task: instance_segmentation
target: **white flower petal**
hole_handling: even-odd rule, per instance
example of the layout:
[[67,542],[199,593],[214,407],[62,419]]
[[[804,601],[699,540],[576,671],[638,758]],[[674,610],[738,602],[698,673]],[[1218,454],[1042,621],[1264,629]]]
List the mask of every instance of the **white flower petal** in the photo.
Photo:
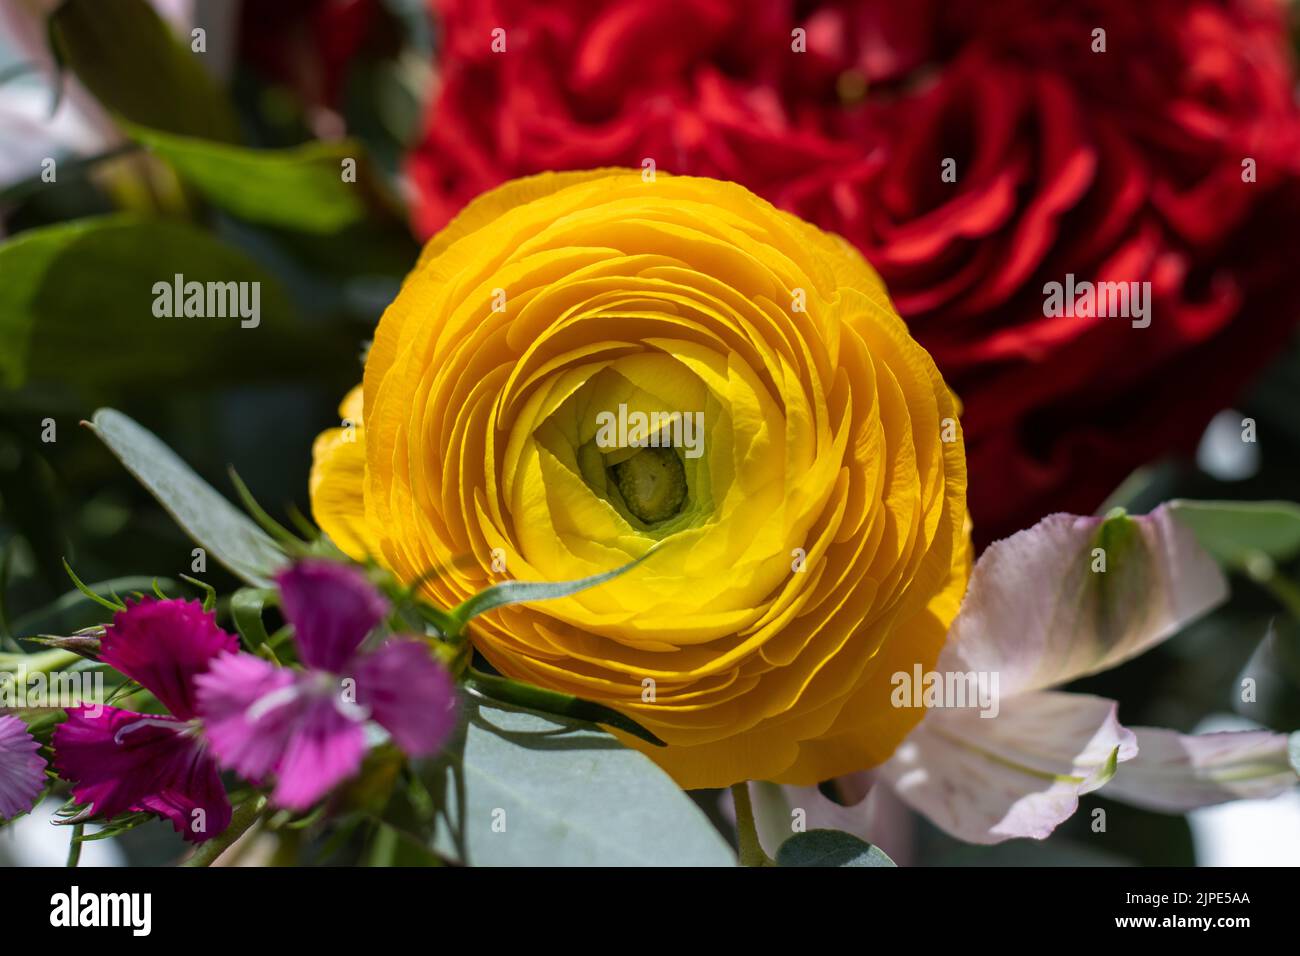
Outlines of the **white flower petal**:
[[1177,813],[1233,800],[1270,798],[1295,786],[1300,779],[1288,760],[1288,736],[1267,731],[1233,731],[1188,735],[1158,728],[1133,728],[1139,747],[1138,757],[1126,763],[1106,786],[1103,794],[1143,808]]
[[1045,838],[1077,809],[1079,795],[1100,787],[1115,771],[1116,764],[1137,755],[1133,735],[1117,722],[1117,703],[1099,697],[1060,692],[1035,692],[1004,700],[996,717],[987,718],[972,710],[932,710],[878,772],[905,802],[951,835],[971,843],[991,844],[1015,837]]
[[1032,528],[990,545],[976,563],[962,608],[952,626],[937,668],[940,673],[998,673],[1000,693],[1004,696],[1060,685],[1079,677],[1105,670],[1150,648],[1225,599],[1227,582],[1215,562],[1201,549],[1192,533],[1163,505],[1147,516],[1100,518],[1053,514]]

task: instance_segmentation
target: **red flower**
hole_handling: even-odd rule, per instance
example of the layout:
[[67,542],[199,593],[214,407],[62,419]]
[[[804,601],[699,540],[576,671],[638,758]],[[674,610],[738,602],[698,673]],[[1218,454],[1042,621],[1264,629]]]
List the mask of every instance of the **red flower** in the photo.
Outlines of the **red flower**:
[[[884,276],[897,305],[965,404],[972,510],[982,539],[1009,533],[1054,510],[1090,511],[1138,464],[1193,445],[1207,419],[1231,401],[1292,330],[1300,303],[1300,285],[1287,272],[1300,244],[1300,127],[1281,5],[1269,0],[1080,0],[1056,5],[1030,0],[751,4],[735,0],[616,0],[607,3],[444,0],[437,5],[445,31],[440,88],[430,108],[428,128],[407,166],[417,190],[416,229],[429,235],[479,192],[511,177],[551,169],[656,163],[659,169],[733,179],[856,244]],[[1147,328],[1121,318],[1046,317],[1044,286],[1075,281],[1150,283]],[[504,30],[505,52],[492,50],[497,28]]]

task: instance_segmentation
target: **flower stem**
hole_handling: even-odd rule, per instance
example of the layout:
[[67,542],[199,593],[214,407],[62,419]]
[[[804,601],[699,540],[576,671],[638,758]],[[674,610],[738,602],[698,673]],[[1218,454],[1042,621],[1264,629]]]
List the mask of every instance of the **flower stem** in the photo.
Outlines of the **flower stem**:
[[84,824],[79,823],[73,826],[68,855],[65,867],[74,868],[78,866],[82,848],[82,838],[84,830]]
[[743,781],[730,787],[735,808],[740,865],[750,867],[774,866],[773,862],[763,850],[757,834],[755,819],[747,782]]
[[187,867],[209,867],[227,849],[232,845],[260,819],[266,804],[266,797],[258,795],[243,804],[234,811],[230,825],[221,833],[212,839],[200,845],[191,856],[181,864]]
[[71,651],[62,649],[54,649],[30,654],[24,653],[0,653],[0,670],[12,672],[18,680],[26,680],[26,675],[38,673],[49,674],[70,666],[83,658]]

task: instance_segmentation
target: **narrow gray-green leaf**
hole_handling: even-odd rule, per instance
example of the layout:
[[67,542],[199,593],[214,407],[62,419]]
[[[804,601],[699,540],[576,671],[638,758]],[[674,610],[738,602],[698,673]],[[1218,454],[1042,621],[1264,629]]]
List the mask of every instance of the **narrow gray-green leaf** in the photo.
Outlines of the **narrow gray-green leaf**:
[[158,438],[127,416],[112,409],[101,409],[95,413],[91,426],[98,437],[159,502],[194,541],[208,551],[209,555],[243,580],[256,586],[266,586],[272,573],[288,561],[270,538],[247,517],[203,480]]
[[558,582],[534,582],[510,581],[493,584],[450,611],[454,620],[462,626],[474,617],[500,607],[514,604],[556,599],[572,595],[607,582],[635,568],[654,553],[653,548],[637,559],[613,570],[577,580]]
[[880,849],[850,834],[838,830],[816,829],[795,835],[783,843],[777,854],[777,865],[783,867],[894,867],[894,862]]
[[635,736],[657,746],[664,746],[665,742],[630,718],[606,706],[571,695],[549,690],[499,676],[486,674],[471,668],[465,684],[469,689],[493,700],[522,707],[542,713],[592,724],[602,724]]
[[693,800],[647,757],[623,746],[610,735],[525,711],[470,701],[465,706],[467,722],[461,754],[444,762],[442,783],[429,789],[442,792],[444,811],[434,843],[440,855],[481,866],[528,865],[575,866],[734,866],[734,853]]

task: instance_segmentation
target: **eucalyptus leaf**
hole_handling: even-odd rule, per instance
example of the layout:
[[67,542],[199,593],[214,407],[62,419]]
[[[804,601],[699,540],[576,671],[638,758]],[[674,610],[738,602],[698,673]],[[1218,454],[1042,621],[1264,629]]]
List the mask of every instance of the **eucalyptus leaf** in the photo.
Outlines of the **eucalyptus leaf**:
[[1206,501],[1176,500],[1168,503],[1176,517],[1192,530],[1201,546],[1223,564],[1235,567],[1243,565],[1252,554],[1263,554],[1276,561],[1285,561],[1300,553],[1300,505],[1282,501]]
[[[184,181],[195,187],[209,202],[233,215],[249,221],[311,233],[333,233],[366,219],[369,199],[378,200],[374,179],[370,174],[362,145],[354,141],[314,142],[286,149],[258,150],[169,133],[127,123],[129,135],[169,162]],[[355,181],[344,181],[344,163],[354,166]]]
[[852,835],[841,831],[825,829],[817,829],[796,834],[784,842],[778,851],[776,859],[777,865],[783,867],[892,867],[896,865],[882,850]]
[[50,16],[49,30],[59,62],[74,73],[104,107],[127,120],[161,130],[234,143],[240,139],[238,123],[229,102],[203,65],[203,55],[182,44],[146,0],[64,0]]
[[564,866],[734,866],[734,853],[693,800],[645,755],[624,747],[608,734],[525,711],[470,700],[466,704],[462,746],[448,749],[451,755],[426,772],[430,790],[442,805],[433,847],[445,858],[480,866],[537,865]]
[[271,575],[288,561],[273,541],[247,517],[203,480],[158,438],[127,416],[113,409],[99,409],[89,426],[127,469],[159,502],[187,534],[216,560],[245,582],[261,587],[267,586]]
[[1290,735],[1288,749],[1289,759],[1293,768],[1300,774],[1300,730]]

